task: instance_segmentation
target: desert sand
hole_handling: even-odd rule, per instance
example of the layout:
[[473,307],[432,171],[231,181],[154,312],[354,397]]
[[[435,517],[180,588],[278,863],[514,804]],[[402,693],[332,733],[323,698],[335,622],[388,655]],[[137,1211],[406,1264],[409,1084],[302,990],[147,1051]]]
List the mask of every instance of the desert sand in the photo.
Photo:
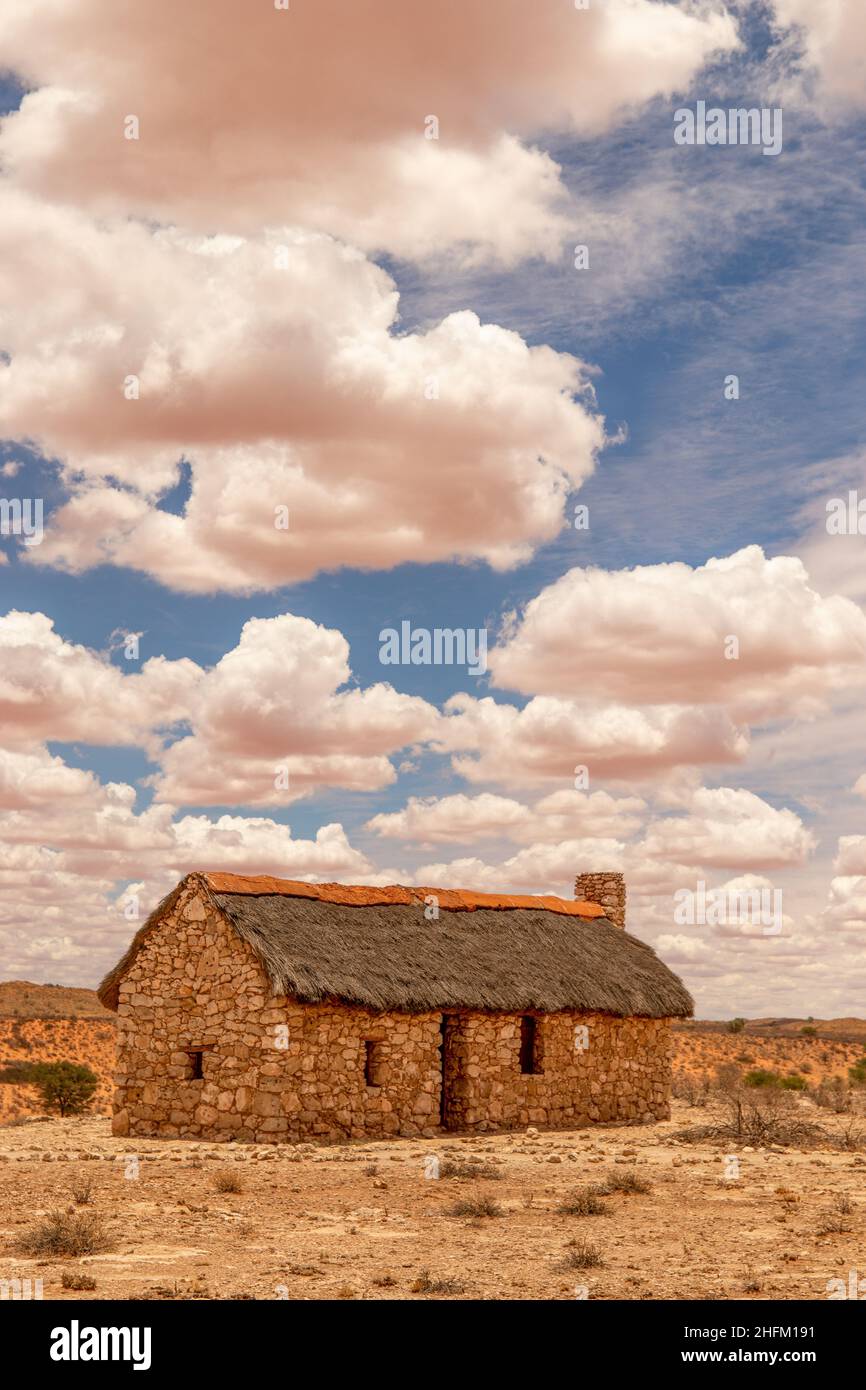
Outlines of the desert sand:
[[[847,1114],[818,1107],[808,1093],[787,1097],[790,1117],[819,1127],[808,1139],[786,1145],[714,1137],[682,1138],[682,1132],[721,1123],[725,1113],[721,1096],[706,1086],[720,1066],[761,1067],[804,1075],[811,1087],[846,1070],[864,1052],[862,1020],[845,1020],[840,1036],[801,1036],[802,1020],[727,1033],[722,1025],[688,1023],[674,1032],[675,1097],[670,1120],[645,1126],[600,1125],[573,1131],[525,1132],[439,1139],[265,1146],[112,1138],[108,1116],[113,1048],[113,1016],[89,1011],[84,998],[73,1017],[0,1018],[0,1059],[85,1061],[99,1073],[102,1084],[87,1118],[44,1118],[31,1087],[0,1085],[0,1279],[41,1280],[45,1299],[467,1299],[526,1300],[827,1299],[829,1280],[866,1276],[866,1098],[857,1087]],[[94,1253],[33,1255],[18,1244],[51,1211],[99,1225],[107,1245]],[[587,1187],[602,1187],[598,1214],[571,1214],[560,1209]]]

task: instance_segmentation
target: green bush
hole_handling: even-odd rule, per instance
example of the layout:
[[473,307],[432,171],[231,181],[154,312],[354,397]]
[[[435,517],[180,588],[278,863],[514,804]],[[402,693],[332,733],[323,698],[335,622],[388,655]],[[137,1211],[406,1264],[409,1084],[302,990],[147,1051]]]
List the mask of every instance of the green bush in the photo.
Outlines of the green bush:
[[779,1087],[781,1083],[782,1079],[777,1072],[770,1070],[758,1068],[748,1072],[744,1078],[744,1084],[753,1087]]
[[798,1073],[792,1073],[781,1079],[780,1085],[783,1089],[801,1091],[807,1089],[808,1085],[806,1078]]
[[805,1026],[800,1029],[801,1035],[808,1037],[818,1037],[818,1030],[813,1026]]
[[851,1084],[856,1085],[866,1085],[866,1056],[861,1058],[850,1067],[848,1073]]
[[0,1084],[36,1084],[42,1064],[27,1061],[14,1060],[0,1063]]
[[39,1092],[43,1107],[48,1111],[58,1113],[62,1116],[83,1114],[87,1109],[98,1086],[98,1077],[86,1066],[65,1061],[39,1064],[33,1081]]
[[738,1017],[730,1020],[727,1024],[727,1031],[731,1033],[739,1033],[743,1031],[745,1027],[745,1019]]
[[749,1086],[757,1087],[780,1088],[784,1090],[792,1090],[801,1091],[809,1088],[806,1078],[798,1073],[792,1073],[783,1077],[777,1072],[765,1069],[756,1069],[747,1073],[744,1078],[744,1083]]

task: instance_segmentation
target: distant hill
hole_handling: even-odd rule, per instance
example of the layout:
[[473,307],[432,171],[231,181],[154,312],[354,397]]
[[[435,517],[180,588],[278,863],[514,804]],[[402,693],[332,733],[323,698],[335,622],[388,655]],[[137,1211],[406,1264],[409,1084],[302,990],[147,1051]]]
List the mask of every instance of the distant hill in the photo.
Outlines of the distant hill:
[[[0,1019],[99,1019],[114,1025],[117,1015],[103,1007],[94,990],[24,981],[0,982]],[[866,1041],[866,1019],[855,1017],[838,1018],[829,1020],[770,1016],[746,1020],[743,1033],[769,1037],[801,1036],[803,1028],[815,1028],[819,1037],[849,1041]],[[674,1026],[678,1031],[728,1032],[727,1020],[694,1020],[677,1021]]]
[[[866,1042],[866,1019],[848,1017],[825,1020],[816,1018],[764,1017],[745,1020],[745,1026],[740,1036],[750,1035],[770,1038],[803,1036],[803,1028],[814,1028],[818,1037],[845,1041]],[[681,1023],[676,1023],[673,1027],[704,1032],[728,1032],[728,1021],[686,1020]]]
[[46,1019],[97,1018],[113,1023],[116,1015],[104,1008],[93,990],[50,984],[41,984],[25,981],[0,982],[0,1018]]

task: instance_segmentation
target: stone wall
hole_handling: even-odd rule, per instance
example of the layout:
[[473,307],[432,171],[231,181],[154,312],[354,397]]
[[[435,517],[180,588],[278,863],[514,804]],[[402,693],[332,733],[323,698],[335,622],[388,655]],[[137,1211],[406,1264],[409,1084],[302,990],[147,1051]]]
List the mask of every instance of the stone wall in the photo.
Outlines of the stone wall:
[[[302,1005],[270,994],[267,979],[251,948],[240,940],[215,909],[192,888],[179,898],[170,914],[150,935],[121,983],[118,1010],[118,1053],[113,1132],[119,1134],[270,1141],[400,1134],[435,1134],[439,1118],[440,1014],[386,1015],[324,1005]],[[365,1084],[366,1042],[379,1043],[374,1062],[376,1086]],[[204,1048],[201,1080],[192,1079],[188,1049]]]
[[459,1015],[454,1021],[451,1071],[454,1081],[448,1105],[449,1120],[456,1129],[509,1128],[531,1124],[553,1127],[568,1127],[598,1121],[638,1122],[669,1118],[670,1068],[670,1028],[667,1020],[620,1019],[598,1014],[559,1013],[536,1018],[537,1055],[542,1071],[538,1074],[520,1074],[520,1017],[486,1014]]
[[[114,1134],[256,1141],[436,1135],[440,1122],[442,1015],[379,1013],[328,1004],[304,1005],[273,995],[256,956],[193,884],[176,901],[169,915],[150,933],[120,985],[118,1012],[118,1063],[112,1127]],[[666,1117],[669,1086],[667,1022],[559,1014],[537,1020],[537,1052],[544,1070],[539,1076],[520,1074],[520,1017],[456,1012],[447,1019],[446,1067],[449,1127],[479,1130],[533,1124],[565,1126],[606,1119],[641,1120]],[[201,1048],[201,1079],[195,1079],[191,1051]],[[588,1047],[575,1046],[576,1026],[585,1026]]]

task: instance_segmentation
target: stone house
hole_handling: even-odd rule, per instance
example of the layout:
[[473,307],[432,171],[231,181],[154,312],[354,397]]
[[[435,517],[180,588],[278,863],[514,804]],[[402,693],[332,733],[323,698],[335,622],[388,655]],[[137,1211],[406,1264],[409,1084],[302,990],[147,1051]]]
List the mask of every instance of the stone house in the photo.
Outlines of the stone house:
[[297,882],[224,873],[191,873],[156,908],[98,991],[103,1004],[119,1013],[113,1132],[118,1135],[269,1141],[434,1135],[446,1130],[478,1131],[525,1126],[574,1127],[597,1121],[637,1122],[668,1117],[669,1109],[669,1022],[692,1013],[691,996],[649,946],[624,930],[625,890],[621,874],[583,875],[576,881],[577,900],[404,887],[374,888]]

